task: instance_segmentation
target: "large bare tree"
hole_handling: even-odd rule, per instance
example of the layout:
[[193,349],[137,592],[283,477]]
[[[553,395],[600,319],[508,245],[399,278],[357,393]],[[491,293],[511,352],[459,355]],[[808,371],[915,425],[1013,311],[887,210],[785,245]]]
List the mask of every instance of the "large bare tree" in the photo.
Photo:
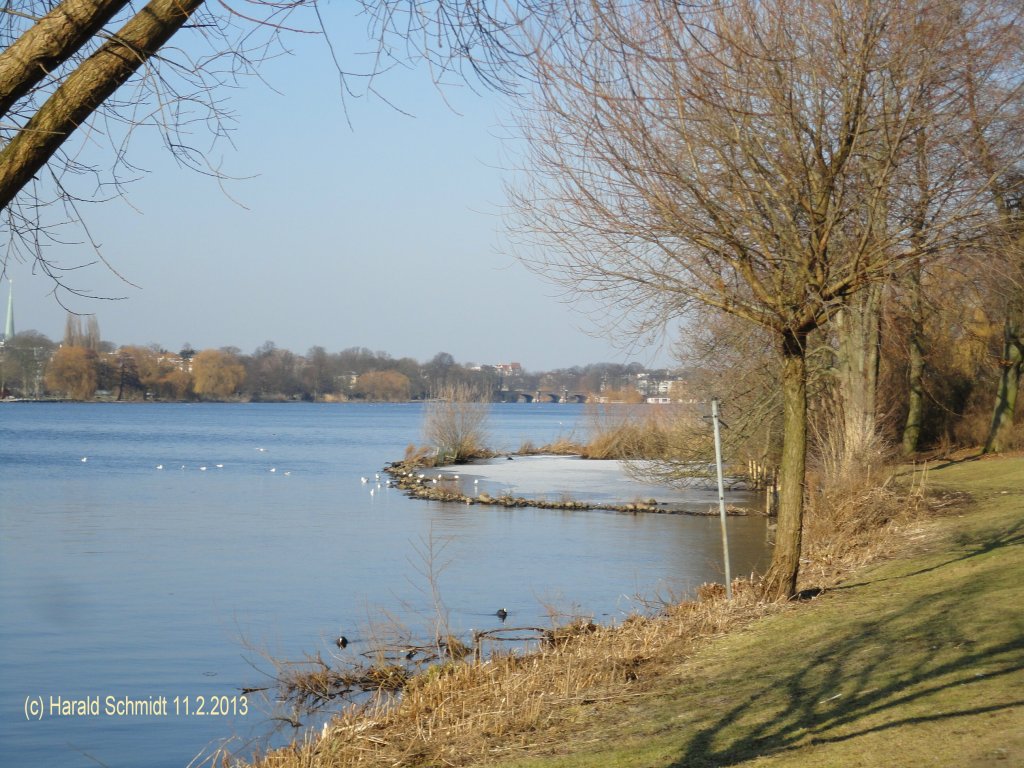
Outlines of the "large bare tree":
[[807,336],[847,308],[862,292],[942,250],[952,238],[981,225],[980,192],[959,177],[935,172],[929,179],[927,228],[913,228],[908,209],[893,192],[902,180],[919,131],[928,126],[933,137],[943,136],[944,169],[955,169],[964,148],[946,129],[960,128],[961,95],[947,76],[963,24],[998,26],[1014,22],[1002,8],[988,11],[959,3],[865,0],[737,0],[727,3],[570,3],[562,24],[537,29],[536,87],[518,122],[528,147],[524,171],[513,193],[526,261],[542,272],[606,303],[610,325],[639,334],[682,316],[699,323],[703,307],[726,312],[769,331],[782,357],[783,439],[778,537],[764,589],[779,598],[795,592],[799,565],[807,441]]

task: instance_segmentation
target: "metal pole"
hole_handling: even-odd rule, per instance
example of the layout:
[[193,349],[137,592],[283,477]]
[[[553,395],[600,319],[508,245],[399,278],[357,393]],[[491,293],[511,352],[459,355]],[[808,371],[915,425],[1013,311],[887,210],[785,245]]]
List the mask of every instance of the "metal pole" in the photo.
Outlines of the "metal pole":
[[719,402],[717,398],[712,398],[712,419],[713,423],[719,500],[720,515],[722,536],[727,599],[732,600],[730,563],[726,519],[726,508],[724,496],[724,486],[719,418],[718,408]]

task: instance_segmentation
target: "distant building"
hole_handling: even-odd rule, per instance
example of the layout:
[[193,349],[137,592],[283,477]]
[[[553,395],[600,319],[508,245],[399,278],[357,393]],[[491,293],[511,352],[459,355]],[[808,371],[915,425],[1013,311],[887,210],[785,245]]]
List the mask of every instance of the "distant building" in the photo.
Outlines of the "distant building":
[[522,367],[520,363],[516,362],[496,364],[493,367],[498,373],[504,376],[518,376],[522,375]]
[[192,361],[191,357],[184,357],[177,355],[161,355],[157,357],[157,362],[162,365],[168,365],[180,371],[187,373],[191,373],[192,367]]
[[690,399],[687,387],[687,382],[666,370],[658,371],[644,372],[637,375],[636,382],[636,390],[644,397],[645,401],[653,403],[684,402]]

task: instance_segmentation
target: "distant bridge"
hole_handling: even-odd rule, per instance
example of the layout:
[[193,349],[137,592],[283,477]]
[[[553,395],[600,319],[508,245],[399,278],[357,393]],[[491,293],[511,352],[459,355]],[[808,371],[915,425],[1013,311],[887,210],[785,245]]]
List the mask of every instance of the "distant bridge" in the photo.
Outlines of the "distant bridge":
[[538,402],[561,403],[585,403],[588,395],[580,393],[559,393],[547,391],[540,391],[528,392],[516,390],[504,390],[499,393],[502,402],[511,403],[527,403]]

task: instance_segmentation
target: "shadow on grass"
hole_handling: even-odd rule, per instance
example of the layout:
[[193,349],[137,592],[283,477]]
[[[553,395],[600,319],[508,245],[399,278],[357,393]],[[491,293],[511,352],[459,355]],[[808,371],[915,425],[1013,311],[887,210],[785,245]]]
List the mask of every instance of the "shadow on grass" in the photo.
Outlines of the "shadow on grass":
[[1009,546],[1018,546],[1024,544],[1024,520],[1019,520],[1010,527],[996,530],[979,543],[977,534],[964,535],[956,538],[956,544],[965,548],[960,555],[930,566],[889,577],[885,577],[843,584],[831,588],[830,591],[841,591],[861,588],[874,583],[906,579],[931,572],[990,553]]
[[939,470],[962,464],[981,460],[985,455],[984,451],[980,451],[976,454],[970,454],[956,459],[952,458],[948,458],[940,464],[938,464],[931,468],[933,470]]
[[[695,733],[682,747],[675,768],[732,765],[752,758],[816,744],[836,743],[917,724],[946,722],[956,718],[1024,707],[1019,688],[1006,682],[996,697],[980,686],[1024,670],[1024,626],[1018,613],[989,604],[988,580],[1006,577],[990,572],[950,580],[947,584],[929,579],[914,600],[902,595],[898,608],[882,603],[872,617],[855,624],[837,624],[832,638],[808,640],[806,651],[797,646],[799,637],[791,638],[793,654],[807,654],[796,666],[789,656],[780,659],[778,668],[762,665],[763,683],[742,687],[744,700]],[[966,557],[1021,541],[1019,527]]]

